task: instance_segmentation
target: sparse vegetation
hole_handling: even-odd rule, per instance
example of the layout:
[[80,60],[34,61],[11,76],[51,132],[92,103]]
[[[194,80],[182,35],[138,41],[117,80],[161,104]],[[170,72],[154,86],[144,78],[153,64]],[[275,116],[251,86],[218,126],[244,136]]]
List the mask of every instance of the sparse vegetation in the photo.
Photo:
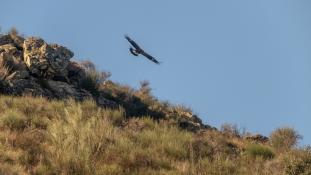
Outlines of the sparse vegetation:
[[302,138],[293,128],[285,127],[283,128],[279,128],[272,132],[270,137],[271,143],[274,148],[279,151],[288,151],[295,146],[298,142],[298,140]]
[[88,61],[85,61],[81,63],[85,69],[85,77],[83,77],[80,83],[81,88],[85,88],[84,89],[89,91],[90,92],[94,95],[98,95],[99,91],[99,89],[102,83],[109,78],[111,74],[108,72],[100,72],[96,71],[95,66],[94,64]]
[[305,175],[311,174],[311,148],[309,147],[299,150],[293,150],[292,153],[287,156],[285,160],[285,168],[286,174],[291,175],[296,175],[300,174]]
[[45,98],[0,96],[0,173],[5,174],[128,174],[233,174],[289,174],[310,173],[310,149],[293,150],[284,154],[278,152],[274,153],[272,148],[263,144],[251,144],[242,138],[227,135],[215,130],[211,130],[200,133],[194,133],[182,130],[175,124],[166,119],[156,121],[148,116],[137,118],[127,118],[123,108],[115,109],[104,109],[96,106],[94,102],[90,100],[79,102],[73,100],[61,101],[49,101]]
[[6,80],[10,74],[10,70],[4,63],[0,63],[0,81],[2,81],[2,82]]
[[234,124],[224,123],[224,125],[223,123],[221,127],[220,131],[221,130],[223,134],[230,136],[236,137],[240,137],[240,135],[241,135],[239,130],[236,124]]

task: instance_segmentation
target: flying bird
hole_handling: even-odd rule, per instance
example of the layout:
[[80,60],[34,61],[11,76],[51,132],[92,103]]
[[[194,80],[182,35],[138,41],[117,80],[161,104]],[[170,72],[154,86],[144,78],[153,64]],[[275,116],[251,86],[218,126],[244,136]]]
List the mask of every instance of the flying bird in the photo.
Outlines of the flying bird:
[[157,64],[160,64],[160,62],[158,61],[152,56],[147,53],[142,49],[141,50],[140,46],[127,35],[125,35],[125,37],[127,40],[133,47],[130,47],[129,49],[131,53],[135,56],[139,56],[139,54],[143,55],[144,56],[150,60]]

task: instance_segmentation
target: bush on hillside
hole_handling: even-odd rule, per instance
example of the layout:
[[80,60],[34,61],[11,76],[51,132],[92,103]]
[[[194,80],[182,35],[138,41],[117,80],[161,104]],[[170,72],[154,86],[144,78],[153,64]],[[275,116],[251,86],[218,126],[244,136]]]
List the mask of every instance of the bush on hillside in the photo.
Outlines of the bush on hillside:
[[272,145],[276,150],[281,151],[287,151],[294,147],[298,142],[298,140],[302,138],[302,136],[298,134],[299,133],[292,128],[286,127],[283,128],[279,128],[272,132],[270,136],[270,141]]
[[222,133],[229,136],[240,137],[241,133],[240,135],[240,130],[238,128],[236,124],[233,124],[225,123],[221,125],[221,129],[219,129],[223,132]]
[[251,144],[249,145],[245,148],[245,150],[246,154],[254,158],[261,157],[259,158],[267,159],[271,159],[275,156],[273,152],[269,147],[257,144]]
[[98,95],[101,84],[107,80],[111,75],[109,72],[98,72],[95,68],[94,64],[88,61],[85,61],[81,63],[85,69],[85,75],[80,82],[80,87],[90,92],[94,95]]

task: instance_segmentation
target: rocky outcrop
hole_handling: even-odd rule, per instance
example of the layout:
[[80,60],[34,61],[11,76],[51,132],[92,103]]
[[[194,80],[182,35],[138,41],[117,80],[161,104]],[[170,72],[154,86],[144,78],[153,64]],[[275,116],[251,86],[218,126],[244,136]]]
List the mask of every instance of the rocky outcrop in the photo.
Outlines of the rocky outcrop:
[[69,59],[73,57],[73,52],[62,46],[55,44],[49,45],[43,40],[39,38],[34,37],[30,37],[24,41],[23,48],[24,52],[23,57],[24,55],[24,61],[32,74],[39,77],[52,78],[55,76],[62,76],[66,77],[66,69],[69,63]]
[[35,37],[23,38],[14,32],[4,35],[0,35],[0,93],[19,96],[25,94],[35,96],[46,97],[50,99],[56,99],[73,98],[77,100],[82,100],[92,98],[99,106],[113,108],[123,107],[127,116],[135,117],[146,116],[150,116],[157,120],[168,118],[175,119],[175,124],[186,130],[196,132],[203,129],[211,129],[211,127],[202,123],[201,119],[195,115],[190,111],[177,107],[168,108],[164,110],[158,110],[149,108],[150,104],[144,101],[143,96],[147,97],[150,90],[148,88],[139,95],[135,95],[125,90],[118,89],[117,86],[104,80],[111,74],[107,73],[100,73],[96,72],[94,64],[88,61],[78,62],[69,60],[74,56],[72,51],[58,44],[49,44],[39,37]]
[[269,138],[265,136],[258,134],[254,134],[256,135],[248,135],[243,138],[245,139],[255,143],[267,143],[269,140]]
[[29,76],[28,70],[26,65],[23,61],[23,55],[22,51],[15,47],[14,44],[10,43],[11,44],[7,44],[0,46],[0,64],[6,66],[10,71],[14,72],[11,76],[11,78],[16,79],[21,79],[28,78]]
[[0,71],[1,75],[0,84],[0,94],[21,95],[28,94],[36,96],[43,96],[43,97],[60,99],[65,98],[73,98],[79,100],[90,98],[94,98],[100,105],[104,106],[117,105],[101,96],[96,96],[79,86],[86,76],[86,72],[85,67],[77,62],[71,61],[69,60],[74,56],[73,52],[66,48],[57,44],[48,44],[43,39],[36,37],[30,37],[25,39],[15,33],[12,33],[4,35],[0,35]]
[[201,119],[196,115],[192,113],[192,111],[183,107],[179,106],[175,107],[172,107],[166,115],[168,117],[173,117],[178,118],[178,126],[189,131],[195,132],[199,131],[203,129],[217,129],[205,124],[204,125]]
[[0,45],[4,45],[9,44],[11,43],[20,48],[22,47],[23,42],[24,38],[21,37],[16,35],[15,36],[11,34],[6,34],[8,35],[0,35]]
[[197,132],[203,129],[204,130],[206,129],[211,130],[209,129],[213,130],[217,130],[216,128],[209,126],[211,125],[203,124],[203,123],[200,118],[200,120],[195,120],[199,118],[195,115],[191,116],[193,117],[187,118],[182,118],[178,120],[178,123],[179,127],[180,127],[189,131],[196,132]]

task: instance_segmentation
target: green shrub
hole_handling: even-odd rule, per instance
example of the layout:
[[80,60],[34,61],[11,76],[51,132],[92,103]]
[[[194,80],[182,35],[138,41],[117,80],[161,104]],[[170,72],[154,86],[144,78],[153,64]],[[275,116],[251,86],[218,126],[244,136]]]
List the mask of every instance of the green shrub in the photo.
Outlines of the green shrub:
[[249,156],[255,158],[260,157],[264,159],[271,159],[275,156],[273,152],[269,147],[257,144],[252,144],[248,145],[245,149],[245,153]]
[[298,140],[302,138],[303,137],[299,135],[297,131],[296,132],[293,128],[285,127],[283,128],[279,128],[272,132],[270,136],[270,141],[273,147],[277,149],[275,150],[282,151],[287,151],[294,147],[298,142]]

